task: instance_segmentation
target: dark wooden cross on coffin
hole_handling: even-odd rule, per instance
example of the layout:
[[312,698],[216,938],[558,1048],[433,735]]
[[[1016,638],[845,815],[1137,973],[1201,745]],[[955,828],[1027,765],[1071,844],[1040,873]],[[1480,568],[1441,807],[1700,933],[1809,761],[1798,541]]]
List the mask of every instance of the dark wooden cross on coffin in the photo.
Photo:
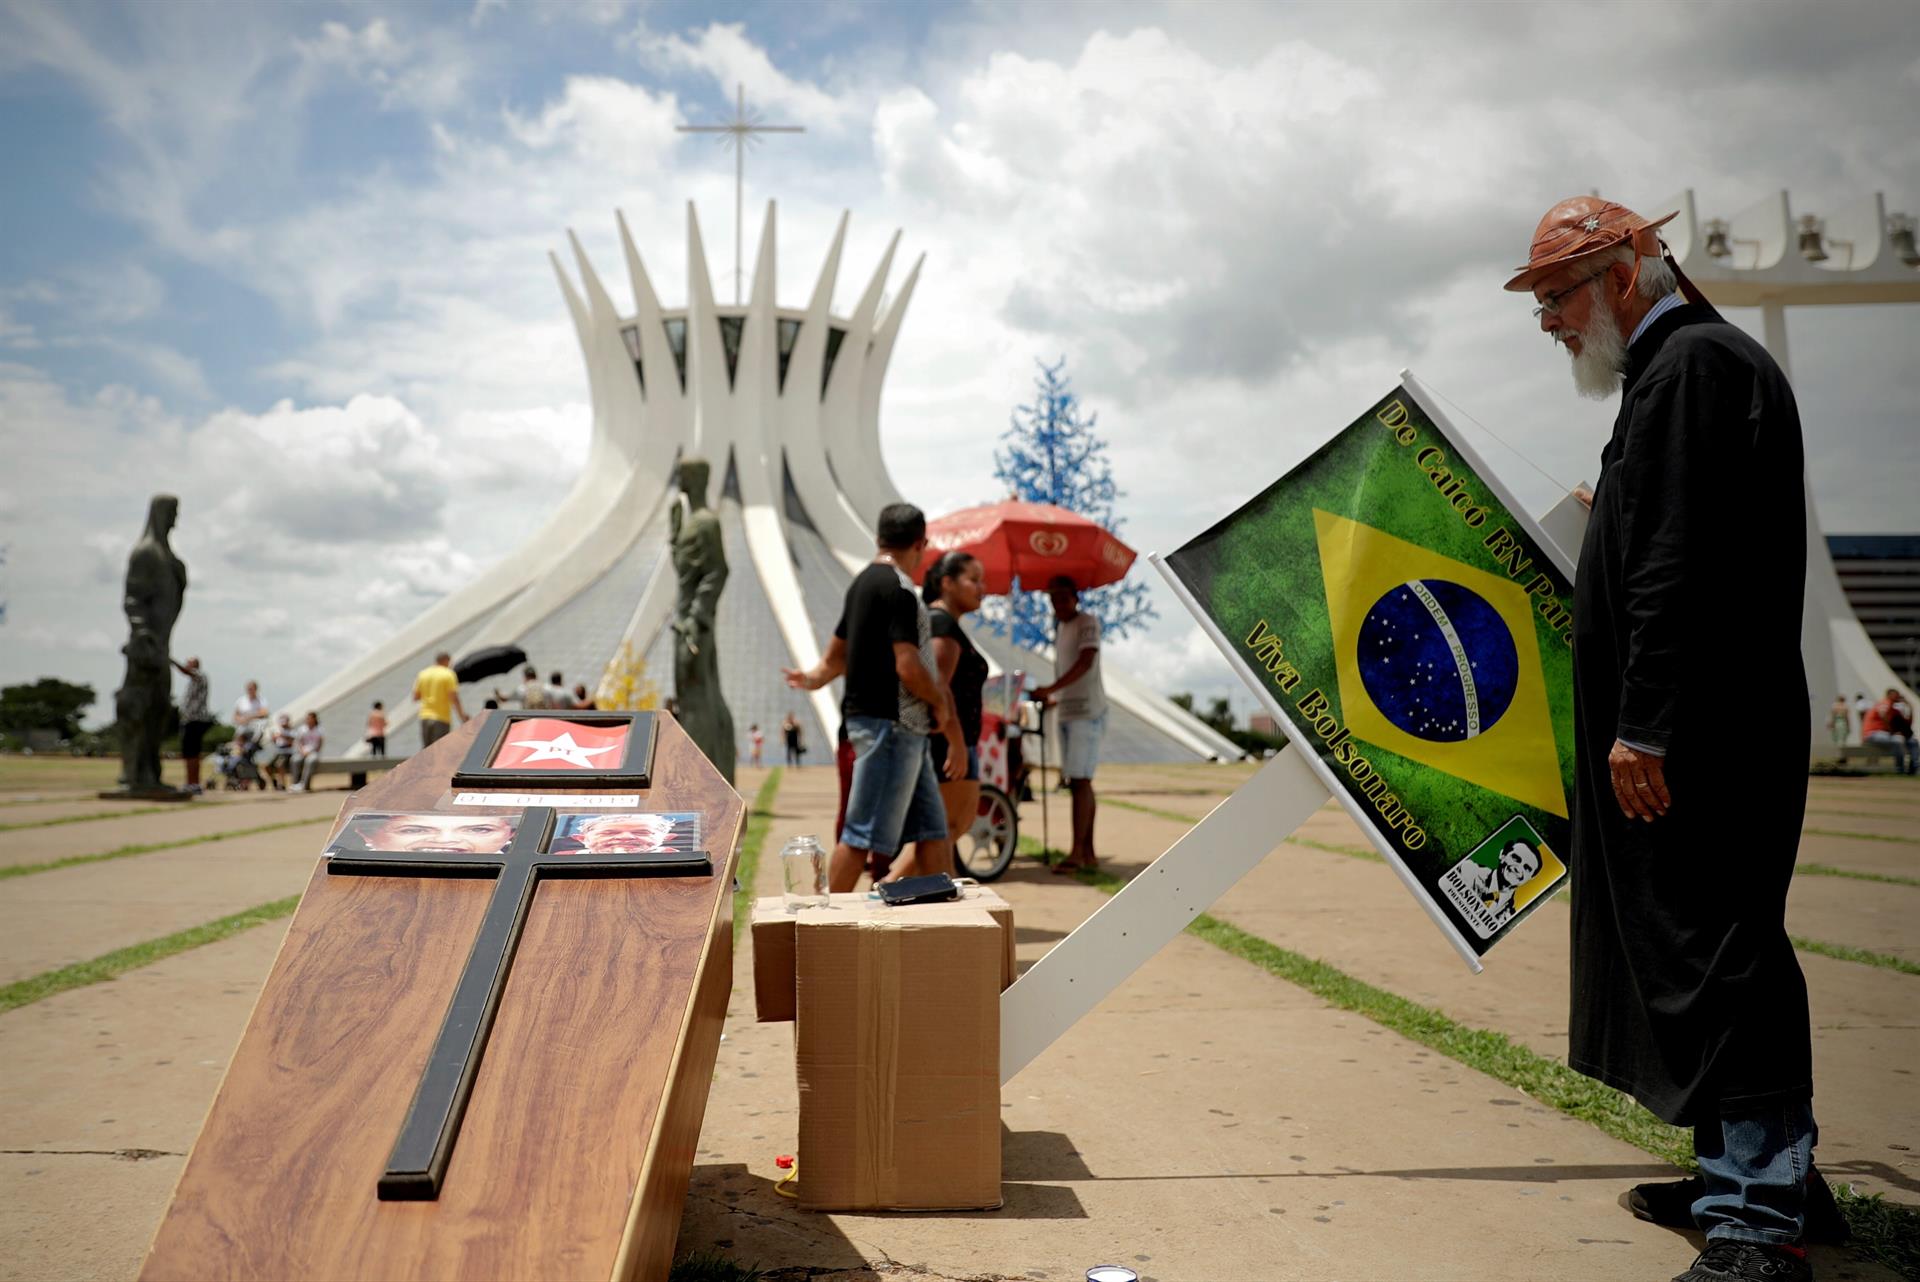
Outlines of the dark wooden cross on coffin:
[[507,850],[497,855],[431,852],[338,852],[329,859],[329,875],[352,875],[493,878],[497,881],[477,936],[377,1190],[380,1200],[436,1200],[438,1195],[536,887],[548,878],[585,879],[712,876],[711,860],[706,852],[668,851],[625,854],[541,853],[553,827],[555,811],[547,806],[527,809]]

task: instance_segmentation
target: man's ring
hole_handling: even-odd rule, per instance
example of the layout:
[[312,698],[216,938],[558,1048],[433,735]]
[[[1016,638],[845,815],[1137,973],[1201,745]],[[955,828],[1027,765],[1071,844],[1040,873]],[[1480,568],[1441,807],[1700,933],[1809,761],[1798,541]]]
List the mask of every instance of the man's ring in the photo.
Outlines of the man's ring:
[[1650,788],[1650,784],[1644,781],[1636,784],[1636,790],[1647,790]]

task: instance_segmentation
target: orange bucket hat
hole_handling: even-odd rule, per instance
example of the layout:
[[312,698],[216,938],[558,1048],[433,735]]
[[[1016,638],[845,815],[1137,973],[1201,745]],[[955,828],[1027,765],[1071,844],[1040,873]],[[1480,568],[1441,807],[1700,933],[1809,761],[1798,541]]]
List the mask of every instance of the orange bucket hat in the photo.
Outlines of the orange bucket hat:
[[[1571,264],[1629,243],[1638,257],[1665,257],[1689,301],[1703,302],[1701,295],[1673,261],[1656,231],[1677,216],[1677,211],[1652,222],[1619,204],[1594,196],[1577,196],[1557,202],[1540,221],[1533,236],[1529,262],[1503,287],[1510,292],[1531,292],[1538,282]],[[1636,259],[1634,276],[1637,280],[1638,264]]]

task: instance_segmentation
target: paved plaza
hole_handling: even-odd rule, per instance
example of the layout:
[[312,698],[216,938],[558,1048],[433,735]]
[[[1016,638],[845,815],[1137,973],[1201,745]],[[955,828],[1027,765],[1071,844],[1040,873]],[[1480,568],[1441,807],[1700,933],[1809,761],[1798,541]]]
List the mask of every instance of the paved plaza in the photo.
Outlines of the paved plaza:
[[[933,1215],[819,1215],[777,1195],[775,1156],[794,1152],[797,1119],[791,1024],[755,1024],[745,940],[680,1239],[681,1251],[717,1254],[775,1279],[1079,1279],[1093,1263],[1118,1262],[1157,1282],[1268,1282],[1296,1278],[1669,1278],[1692,1259],[1698,1239],[1639,1223],[1616,1204],[1625,1185],[1674,1173],[1649,1153],[1190,934],[1176,940],[1003,1089],[1006,1204],[1000,1211]],[[0,1015],[0,1059],[7,1083],[0,1131],[0,1279],[132,1278],[285,930],[285,913],[194,947],[179,944],[196,930],[299,893],[344,793],[227,796],[159,813],[115,814],[80,788],[39,783],[0,760],[0,868],[16,868],[0,898],[0,983],[15,986],[109,954],[123,959],[117,978],[26,998]],[[1920,784],[1886,777],[1814,780],[1789,921],[1812,992],[1821,1165],[1832,1180],[1920,1207],[1920,1089]],[[1212,909],[1225,924],[1553,1059],[1565,1051],[1567,945],[1564,907],[1550,904],[1472,977],[1343,813],[1329,804]],[[1116,876],[1135,874],[1252,772],[1249,766],[1117,766],[1104,772],[1099,846]],[[997,888],[1014,904],[1023,969],[1103,904],[1106,893],[1022,858]],[[780,777],[753,893],[778,893],[777,848],[789,836],[831,828],[833,773],[814,767]],[[1847,1250],[1815,1250],[1823,1279],[1888,1279],[1892,1272]],[[1067,808],[1056,800],[1049,817],[1054,845],[1064,844]],[[752,797],[767,772],[742,771],[741,790]],[[139,965],[143,947],[172,937],[159,959]],[[1041,814],[1027,805],[1023,831],[1039,837]]]

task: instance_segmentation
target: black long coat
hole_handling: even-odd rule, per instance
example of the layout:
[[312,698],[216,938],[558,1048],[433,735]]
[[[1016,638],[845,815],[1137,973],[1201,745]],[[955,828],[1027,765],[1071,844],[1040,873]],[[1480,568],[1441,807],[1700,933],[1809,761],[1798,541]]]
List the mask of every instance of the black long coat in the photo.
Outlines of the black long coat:
[[[1765,349],[1704,304],[1665,313],[1630,349],[1621,407],[1603,458],[1576,579],[1574,649],[1578,789],[1573,814],[1571,1067],[1629,1092],[1661,1118],[1677,1124],[1811,1093],[1810,1032],[1805,983],[1783,921],[1805,803],[1811,718],[1800,641],[1806,551],[1802,436],[1792,389]],[[1652,823],[1624,818],[1612,794],[1608,756],[1616,737],[1664,750],[1671,811]]]

